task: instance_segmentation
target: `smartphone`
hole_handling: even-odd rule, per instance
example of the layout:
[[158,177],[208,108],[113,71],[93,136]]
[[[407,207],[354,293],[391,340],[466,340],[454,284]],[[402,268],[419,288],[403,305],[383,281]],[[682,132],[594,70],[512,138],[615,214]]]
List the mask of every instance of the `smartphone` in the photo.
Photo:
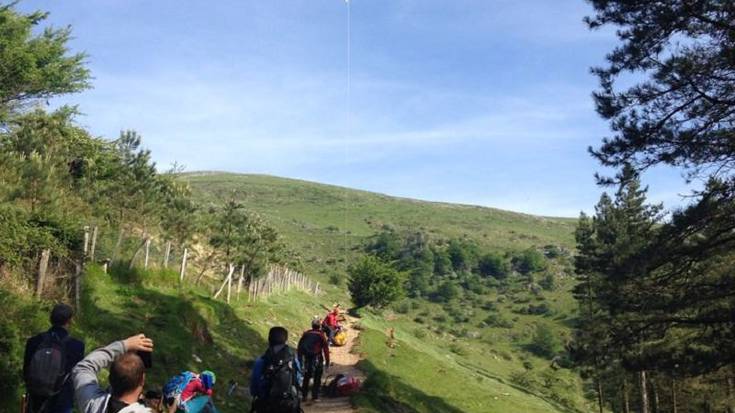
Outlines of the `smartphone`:
[[152,358],[152,352],[142,351],[137,351],[138,356],[140,357],[143,362],[146,369],[148,369],[152,368],[153,363]]

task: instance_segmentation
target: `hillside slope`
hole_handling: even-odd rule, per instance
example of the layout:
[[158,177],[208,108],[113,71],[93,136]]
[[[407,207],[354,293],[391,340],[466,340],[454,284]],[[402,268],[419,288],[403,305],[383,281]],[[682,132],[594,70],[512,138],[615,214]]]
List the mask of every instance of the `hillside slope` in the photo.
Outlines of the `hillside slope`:
[[573,247],[573,232],[576,221],[572,219],[540,217],[484,207],[422,201],[304,181],[270,176],[209,172],[194,172],[181,175],[181,179],[189,183],[195,199],[205,205],[218,204],[232,198],[261,215],[283,235],[288,245],[300,254],[309,272],[325,275],[329,272],[344,269],[344,263],[354,256],[352,249],[363,243],[365,239],[386,226],[402,229],[423,230],[436,237],[448,238],[466,236],[479,242],[483,247],[505,251],[554,244],[569,248]]
[[[456,300],[443,304],[410,298],[383,312],[361,312],[363,330],[359,351],[366,357],[360,365],[369,375],[366,393],[355,400],[363,412],[437,413],[442,412],[561,412],[584,411],[588,407],[578,375],[528,351],[537,326],[549,327],[560,344],[568,340],[575,309],[571,288],[569,253],[562,259],[550,261],[549,272],[553,273],[557,286],[553,291],[530,291],[526,280],[514,276],[502,285],[489,285],[481,295],[466,291]],[[181,176],[191,186],[194,198],[205,206],[215,206],[230,200],[238,201],[276,227],[288,247],[299,254],[306,273],[327,285],[327,300],[346,301],[345,268],[359,256],[369,238],[385,228],[423,232],[436,239],[465,238],[475,241],[486,251],[511,252],[552,244],[571,251],[575,220],[532,216],[489,208],[419,201],[309,182],[259,175],[243,175],[224,173],[191,173]],[[526,309],[544,305],[545,314],[530,313]],[[497,325],[487,322],[492,317],[503,321]],[[396,340],[388,338],[391,330]]]

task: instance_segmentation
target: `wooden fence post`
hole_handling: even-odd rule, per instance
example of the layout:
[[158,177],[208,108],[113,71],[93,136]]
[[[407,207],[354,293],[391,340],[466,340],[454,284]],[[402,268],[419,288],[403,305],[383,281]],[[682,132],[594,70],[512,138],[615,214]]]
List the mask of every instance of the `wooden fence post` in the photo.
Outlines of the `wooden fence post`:
[[79,263],[75,263],[74,287],[75,305],[76,315],[81,314],[81,287],[82,265]]
[[240,298],[240,295],[243,283],[245,266],[243,265],[241,265],[241,269],[240,276],[238,282],[237,295],[237,299],[239,302]]
[[149,259],[149,252],[150,248],[151,240],[150,238],[146,238],[144,246],[145,250],[144,263],[144,269],[148,269]]
[[218,297],[231,280],[231,278],[234,272],[234,268],[235,268],[233,264],[229,264],[229,272],[227,276],[218,291],[215,293],[213,298],[218,298]]
[[171,241],[167,241],[165,249],[163,265],[163,268],[167,270],[169,262],[171,247]]
[[185,246],[182,258],[181,266],[180,271],[180,283],[183,282],[185,275],[187,260],[188,250]]
[[50,257],[50,249],[43,249],[40,257],[36,285],[36,289],[35,294],[36,298],[40,298],[42,294],[45,283],[46,275],[49,261]]
[[94,262],[95,258],[96,246],[98,234],[98,226],[94,226],[93,228],[92,235],[91,245],[89,253],[90,260]]
[[86,259],[88,255],[89,245],[90,241],[90,237],[89,226],[84,226],[83,228],[84,232],[83,251],[83,259],[87,260]]

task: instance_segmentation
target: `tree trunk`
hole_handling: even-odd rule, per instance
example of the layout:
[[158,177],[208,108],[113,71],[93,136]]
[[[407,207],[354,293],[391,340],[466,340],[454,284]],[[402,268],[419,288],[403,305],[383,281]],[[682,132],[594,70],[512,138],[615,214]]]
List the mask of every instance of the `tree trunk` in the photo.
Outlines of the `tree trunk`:
[[650,413],[650,409],[649,402],[647,386],[647,375],[645,370],[641,370],[639,373],[639,381],[640,393],[641,413]]
[[673,378],[672,377],[671,388],[671,393],[672,409],[672,413],[677,413],[678,408],[677,403],[676,381],[676,380],[677,379]]
[[630,413],[630,401],[628,383],[627,377],[623,376],[623,412],[626,413]]
[[169,241],[167,241],[165,249],[163,266],[165,270],[166,269],[168,268],[171,246],[171,242]]
[[47,270],[50,257],[50,249],[43,249],[39,261],[38,273],[37,275],[35,296],[39,299],[42,295],[45,283]]
[[654,413],[658,413],[660,412],[659,407],[659,396],[657,384],[656,380],[652,377],[650,380],[651,385],[652,397],[652,412]]
[[95,258],[96,246],[98,234],[98,226],[93,226],[91,245],[89,255],[90,260],[94,263]]
[[733,405],[733,396],[735,385],[735,379],[732,377],[728,377],[727,380],[727,413],[733,413],[735,412],[735,408]]
[[597,390],[598,402],[599,411],[600,413],[604,413],[603,409],[604,403],[603,398],[603,394],[602,383],[599,377],[599,373],[596,373],[596,380],[595,378]]
[[180,283],[184,281],[185,276],[187,260],[188,253],[188,249],[184,248],[181,265],[180,272]]

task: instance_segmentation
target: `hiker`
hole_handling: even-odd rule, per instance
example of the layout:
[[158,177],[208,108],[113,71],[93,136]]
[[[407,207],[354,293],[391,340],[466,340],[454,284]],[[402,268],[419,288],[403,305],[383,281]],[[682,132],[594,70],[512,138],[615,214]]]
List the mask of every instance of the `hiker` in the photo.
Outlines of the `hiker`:
[[321,384],[325,363],[327,367],[330,365],[330,353],[328,340],[321,328],[321,321],[317,318],[312,321],[311,329],[303,333],[298,345],[298,358],[305,371],[302,387],[302,393],[303,401],[307,401],[310,380],[313,378],[312,396],[312,401],[318,402],[320,394]]
[[[141,404],[140,400],[145,383],[145,366],[143,360],[137,353],[151,353],[153,349],[153,341],[142,333],[123,340],[114,342],[89,354],[72,369],[72,379],[78,408],[81,413],[151,413],[150,409]],[[97,376],[101,370],[109,367],[109,383],[110,387],[107,391],[100,386]]]
[[163,395],[164,405],[169,413],[177,411],[190,413],[207,412],[216,412],[211,399],[213,395],[213,387],[216,381],[216,376],[212,371],[205,370],[201,374],[197,374],[190,371],[186,371],[179,374],[170,379],[163,388]]
[[72,409],[74,394],[70,376],[72,369],[84,357],[84,343],[70,336],[68,331],[73,317],[73,309],[67,304],[58,304],[53,307],[50,316],[51,326],[49,330],[28,339],[26,343],[23,368],[23,376],[26,384],[27,394],[27,413],[70,413]]
[[323,327],[326,334],[327,332],[329,343],[334,344],[334,336],[341,328],[338,317],[339,317],[339,308],[335,307],[333,310],[328,313],[323,322]]
[[252,373],[250,385],[250,392],[253,399],[252,412],[261,413],[296,413],[301,411],[300,405],[299,390],[301,379],[301,366],[292,349],[287,345],[288,337],[288,331],[282,327],[274,327],[269,331],[268,340],[268,348],[264,354],[256,360]]

